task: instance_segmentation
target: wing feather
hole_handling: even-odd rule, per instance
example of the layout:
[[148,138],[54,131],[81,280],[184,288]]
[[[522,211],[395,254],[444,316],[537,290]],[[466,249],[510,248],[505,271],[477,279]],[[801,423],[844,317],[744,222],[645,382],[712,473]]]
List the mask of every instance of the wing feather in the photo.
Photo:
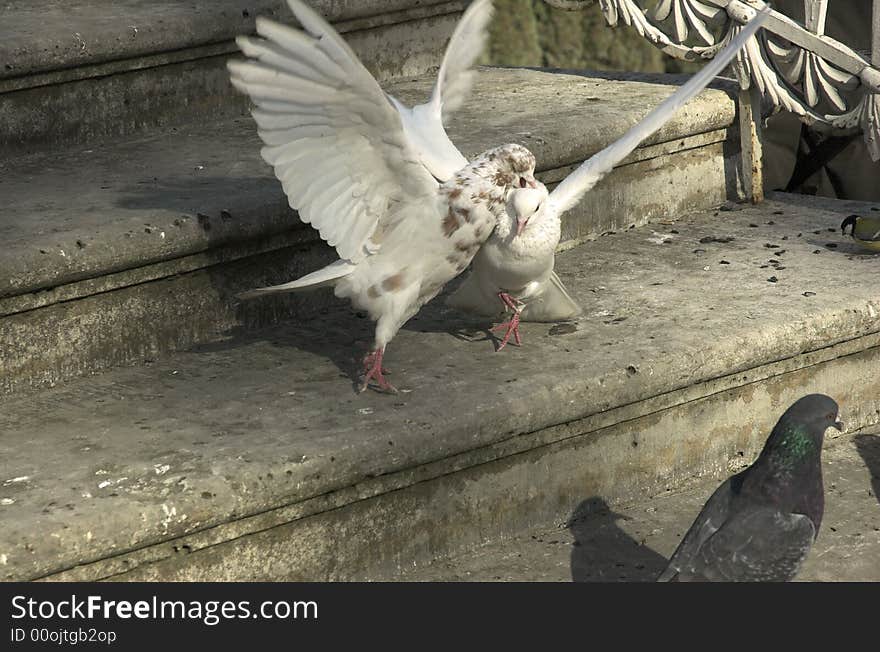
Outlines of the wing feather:
[[432,96],[431,102],[448,114],[460,108],[470,91],[475,74],[473,68],[484,49],[488,38],[488,26],[494,12],[491,0],[476,0],[469,7],[454,31],[446,51]]
[[376,249],[368,240],[394,205],[435,196],[439,186],[420,161],[404,132],[401,118],[380,87],[349,46],[323,18],[299,0],[287,0],[303,30],[257,18],[257,33],[261,38],[243,37],[237,40],[248,61],[231,61],[228,65],[233,85],[248,95],[256,106],[253,112],[264,147],[260,154],[273,167],[293,209],[297,210],[303,222],[311,224],[329,244],[335,247],[341,258],[357,263]]
[[747,511],[733,516],[716,532],[708,538],[687,570],[712,581],[786,581],[794,577],[811,547],[817,531],[809,518],[802,514],[784,513],[769,506]]
[[[329,79],[334,80],[344,78],[346,72],[337,62],[322,53],[314,37],[321,34],[321,30],[316,31],[308,30],[308,34],[296,29],[262,17],[256,17],[256,30],[258,34],[268,41],[278,46],[281,51],[286,52],[289,59],[308,65],[311,69]],[[297,13],[291,1],[289,3],[295,14]]]
[[289,51],[270,41],[256,39],[246,36],[240,36],[236,38],[236,43],[247,57],[258,60],[269,67],[291,73],[299,77],[322,83],[332,82],[333,78],[322,73],[314,68],[291,57]]
[[729,516],[732,502],[734,497],[734,478],[729,478],[716,489],[705,504],[670,559],[666,569],[658,576],[658,581],[668,581],[674,578],[683,570],[692,566],[706,540],[719,529]]
[[333,126],[333,118],[325,113],[278,113],[255,109],[252,114],[259,128],[266,130],[277,130],[295,128],[309,124],[329,126]]
[[445,182],[467,164],[467,160],[452,142],[444,127],[445,118],[462,105],[471,88],[475,74],[473,67],[484,48],[488,37],[488,25],[493,13],[492,0],[477,0],[468,7],[455,29],[445,52],[436,83],[429,101],[410,109],[391,96],[389,98],[399,113],[408,139],[422,162],[434,177]]
[[555,188],[545,205],[560,215],[578,203],[583,196],[587,192],[645,139],[656,131],[680,108],[717,76],[754,34],[770,13],[766,7],[746,24],[724,49],[673,94],[648,114],[645,119],[625,133],[621,138],[586,161]]

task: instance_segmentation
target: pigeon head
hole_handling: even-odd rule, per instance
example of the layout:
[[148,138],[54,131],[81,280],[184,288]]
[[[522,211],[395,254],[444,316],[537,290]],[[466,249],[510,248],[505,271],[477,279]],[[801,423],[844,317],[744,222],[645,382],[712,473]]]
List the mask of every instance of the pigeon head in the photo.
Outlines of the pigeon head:
[[830,397],[823,394],[810,394],[796,401],[779,419],[804,425],[820,434],[824,434],[825,430],[830,427],[843,431],[843,424],[839,420],[839,405]]
[[508,212],[516,221],[516,236],[521,235],[531,217],[536,214],[549,195],[547,188],[543,183],[537,181],[537,187],[518,188],[513,191],[508,201]]
[[839,406],[833,399],[823,394],[812,394],[803,397],[790,406],[776,424],[762,454],[778,455],[786,459],[794,460],[816,456],[820,453],[825,431],[831,426],[842,432],[844,426],[839,420]]
[[534,175],[536,160],[533,154],[523,146],[516,144],[509,144],[486,151],[473,162],[479,175],[488,180],[492,181],[495,185],[505,190],[505,201],[509,193],[518,188],[537,188],[540,183]]

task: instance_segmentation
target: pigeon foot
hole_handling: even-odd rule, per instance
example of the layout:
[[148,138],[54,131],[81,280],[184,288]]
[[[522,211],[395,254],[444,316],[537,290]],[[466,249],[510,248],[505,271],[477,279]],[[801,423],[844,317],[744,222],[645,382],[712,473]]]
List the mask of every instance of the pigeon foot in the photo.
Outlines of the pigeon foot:
[[379,389],[388,393],[397,394],[398,390],[385,379],[384,374],[389,372],[381,367],[384,354],[384,347],[367,354],[364,359],[364,380],[358,392],[364,392],[369,385],[370,380],[374,378],[378,385]]
[[516,299],[504,292],[499,292],[498,296],[506,308],[513,311],[513,315],[510,320],[491,328],[491,332],[503,328],[507,329],[501,342],[495,352],[501,351],[506,346],[512,334],[517,345],[521,345],[521,338],[519,332],[520,315],[526,304]]

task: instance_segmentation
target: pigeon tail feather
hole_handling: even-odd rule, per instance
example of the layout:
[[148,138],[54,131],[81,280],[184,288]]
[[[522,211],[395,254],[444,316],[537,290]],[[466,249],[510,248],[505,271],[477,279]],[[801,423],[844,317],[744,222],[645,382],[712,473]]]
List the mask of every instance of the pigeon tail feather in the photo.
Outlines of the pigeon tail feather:
[[356,268],[355,263],[342,259],[293,281],[283,284],[254,289],[237,295],[237,298],[245,300],[265,295],[317,289],[323,287],[335,285],[338,280],[353,272]]
[[550,276],[549,283],[546,283],[538,300],[528,302],[522,313],[522,321],[543,322],[554,322],[574,319],[582,314],[582,309],[570,295],[558,275],[553,271]]
[[[555,270],[540,289],[540,293],[532,299],[526,300],[526,304],[521,314],[521,322],[556,322],[574,319],[582,314],[582,309],[568,292]],[[491,293],[479,283],[479,274],[472,272],[456,290],[448,296],[445,302],[447,306],[465,312],[486,317],[500,317],[504,312],[496,294]]]

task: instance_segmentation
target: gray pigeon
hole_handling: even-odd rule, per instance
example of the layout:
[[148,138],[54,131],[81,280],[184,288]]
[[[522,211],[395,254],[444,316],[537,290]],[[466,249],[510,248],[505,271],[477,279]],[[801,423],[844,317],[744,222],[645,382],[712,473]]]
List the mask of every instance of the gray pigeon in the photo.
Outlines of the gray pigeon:
[[821,467],[821,452],[825,430],[830,426],[842,431],[843,425],[838,419],[838,405],[832,398],[821,394],[810,394],[796,401],[779,419],[757,460],[748,468],[728,479],[712,494],[657,581],[789,581],[796,575],[818,533],[824,510],[824,492]]

